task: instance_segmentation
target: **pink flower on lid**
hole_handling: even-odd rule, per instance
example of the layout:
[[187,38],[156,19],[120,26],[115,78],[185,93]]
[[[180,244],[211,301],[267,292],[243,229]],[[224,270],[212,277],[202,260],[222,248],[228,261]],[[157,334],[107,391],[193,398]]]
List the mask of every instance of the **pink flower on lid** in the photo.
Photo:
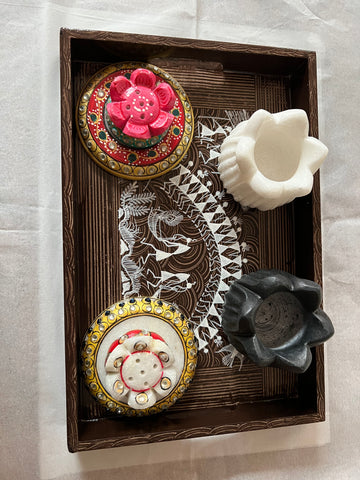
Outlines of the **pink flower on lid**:
[[175,116],[168,112],[173,108],[176,99],[175,94],[171,86],[167,83],[161,83],[156,87],[156,77],[154,73],[144,68],[140,68],[133,71],[129,80],[124,76],[119,76],[115,78],[111,84],[110,89],[111,103],[107,103],[107,112],[112,122],[126,135],[139,139],[145,139],[164,134],[169,128]]

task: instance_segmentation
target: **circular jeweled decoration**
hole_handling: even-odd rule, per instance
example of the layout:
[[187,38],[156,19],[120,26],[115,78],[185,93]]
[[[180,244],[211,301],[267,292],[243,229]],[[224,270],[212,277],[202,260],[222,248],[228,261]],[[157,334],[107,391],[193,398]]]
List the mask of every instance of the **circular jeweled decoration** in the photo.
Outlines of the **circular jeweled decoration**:
[[[162,302],[162,313],[156,313],[159,299],[145,298],[132,298],[117,304],[111,315],[115,315],[115,320],[109,320],[110,310],[105,310],[91,326],[91,335],[86,334],[81,354],[85,382],[92,396],[101,404],[115,413],[132,416],[142,416],[164,411],[183,395],[194,375],[196,363],[196,350],[192,345],[194,341],[194,335],[191,329],[185,329],[174,320],[183,314],[166,302]],[[137,313],[132,312],[133,305],[138,306]],[[148,313],[148,305],[153,313]]]
[[[154,65],[132,62],[111,65],[96,73],[84,87],[79,98],[76,111],[76,123],[80,139],[85,149],[92,159],[105,170],[117,176],[133,180],[144,180],[157,177],[173,169],[186,155],[192,140],[194,128],[194,116],[188,97],[178,82],[167,73]],[[123,113],[120,114],[118,101],[122,99],[113,92],[118,78],[123,78],[118,87],[119,91],[124,87],[129,87],[123,91],[129,93],[123,106]],[[130,112],[139,108],[139,119],[127,118],[127,106]],[[155,83],[147,83],[149,80],[140,74],[145,68]],[[139,126],[132,121],[143,121],[141,132],[136,135],[136,130]],[[156,115],[157,121],[151,122]],[[149,135],[143,133],[149,129]],[[140,83],[138,88],[136,82]]]

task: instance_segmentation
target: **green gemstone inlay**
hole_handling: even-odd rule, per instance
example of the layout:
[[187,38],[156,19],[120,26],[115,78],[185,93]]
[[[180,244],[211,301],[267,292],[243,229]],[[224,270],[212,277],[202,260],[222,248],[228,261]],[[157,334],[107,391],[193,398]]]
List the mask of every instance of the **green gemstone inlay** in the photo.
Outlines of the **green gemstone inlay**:
[[90,115],[90,117],[93,122],[96,122],[97,120],[97,115],[93,113]]
[[123,75],[128,79],[130,79],[131,73],[128,72]]
[[133,153],[132,153],[128,155],[128,161],[131,163],[137,160],[137,155]]
[[174,109],[173,111],[172,109],[172,114],[177,117],[177,115],[178,117],[180,113],[178,109]]
[[154,157],[156,156],[156,152],[154,150],[150,150],[148,153],[148,157]]
[[173,132],[175,135],[179,135],[180,133],[180,129],[177,127],[176,126],[173,130]]
[[107,137],[105,132],[104,131],[100,131],[99,134],[99,138],[103,140],[106,140]]

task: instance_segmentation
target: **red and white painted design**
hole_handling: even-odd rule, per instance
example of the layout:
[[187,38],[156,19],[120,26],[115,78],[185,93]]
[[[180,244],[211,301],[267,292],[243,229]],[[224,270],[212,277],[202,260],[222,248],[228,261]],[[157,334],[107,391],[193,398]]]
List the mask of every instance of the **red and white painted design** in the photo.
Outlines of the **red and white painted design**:
[[156,402],[167,395],[175,387],[179,374],[174,357],[173,351],[161,336],[155,333],[137,329],[129,331],[113,342],[109,348],[105,363],[105,387],[114,399],[128,404],[133,409],[143,409],[151,407]]

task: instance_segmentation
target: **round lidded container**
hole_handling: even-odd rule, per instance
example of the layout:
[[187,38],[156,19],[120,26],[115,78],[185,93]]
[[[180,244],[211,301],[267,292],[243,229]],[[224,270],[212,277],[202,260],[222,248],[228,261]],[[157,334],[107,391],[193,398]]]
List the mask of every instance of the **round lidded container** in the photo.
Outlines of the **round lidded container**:
[[169,74],[156,66],[135,62],[127,62],[108,66],[94,75],[83,88],[78,101],[76,112],[76,123],[80,139],[89,156],[101,167],[114,175],[133,180],[144,180],[157,177],[169,171],[179,164],[186,154],[192,141],[194,126],[194,116],[188,97],[179,83]]
[[175,403],[184,393],[191,382],[195,372],[197,357],[194,335],[186,318],[175,306],[159,299],[144,297],[121,301],[113,305],[100,314],[89,328],[85,336],[81,352],[82,368],[86,384],[92,396],[102,405],[116,414],[131,416],[142,416],[162,412]]

